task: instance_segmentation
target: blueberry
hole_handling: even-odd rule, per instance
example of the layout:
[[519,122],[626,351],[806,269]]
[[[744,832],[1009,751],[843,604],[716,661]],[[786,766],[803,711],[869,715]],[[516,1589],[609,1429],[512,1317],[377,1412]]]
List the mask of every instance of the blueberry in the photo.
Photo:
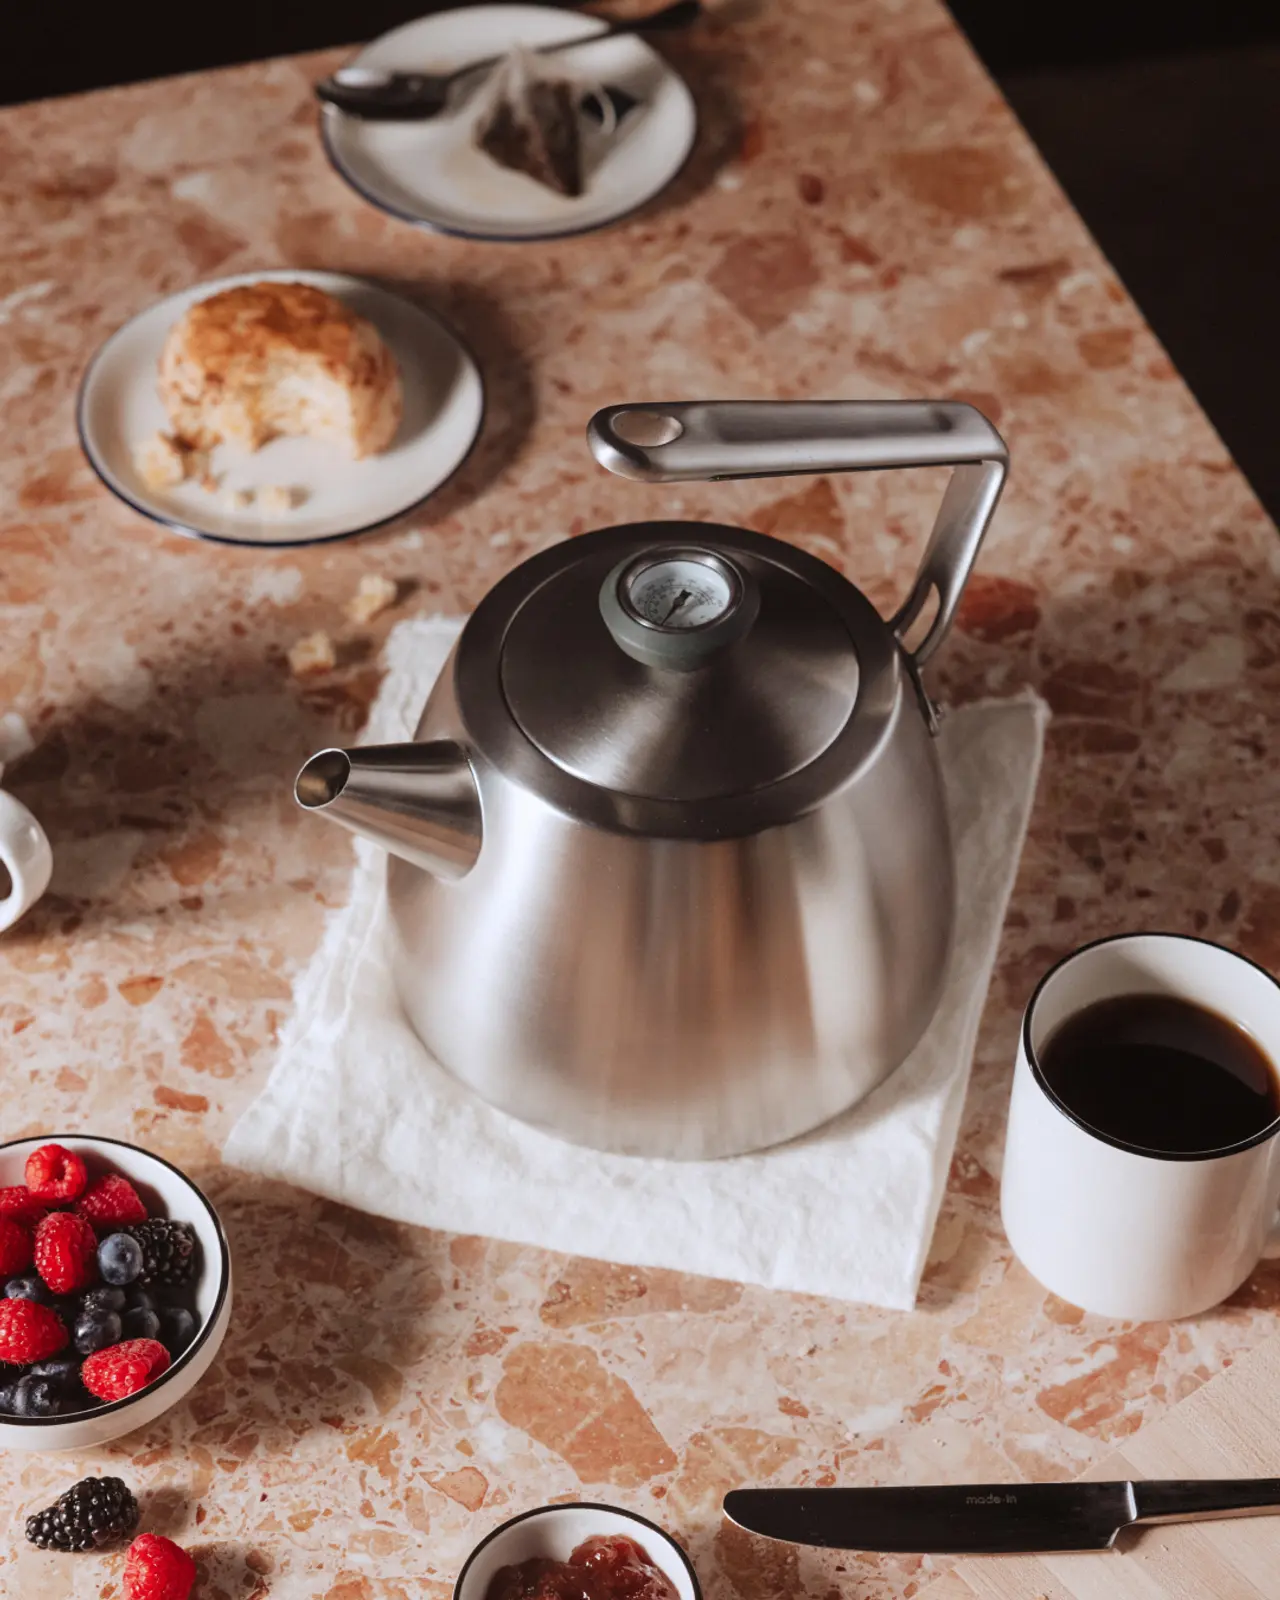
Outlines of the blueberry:
[[0,1387],[0,1415],[14,1414],[13,1397],[14,1385]]
[[137,1310],[158,1311],[158,1304],[152,1293],[139,1285],[133,1284],[127,1291],[127,1310]]
[[82,1296],[79,1303],[81,1312],[99,1311],[110,1312],[123,1312],[126,1306],[126,1295],[124,1289],[107,1286],[91,1290]]
[[30,1418],[52,1417],[58,1415],[61,1408],[61,1396],[58,1386],[48,1379],[28,1375],[17,1383],[12,1391],[11,1402],[13,1413],[19,1417]]
[[69,1385],[79,1377],[80,1361],[75,1358],[59,1357],[37,1363],[30,1368],[28,1376],[45,1378],[63,1385]]
[[121,1341],[122,1335],[122,1319],[118,1313],[110,1311],[89,1311],[81,1314],[75,1322],[73,1332],[73,1345],[79,1353],[86,1356]]
[[93,1410],[105,1403],[101,1399],[93,1395],[78,1381],[68,1387],[64,1392],[64,1398],[62,1406],[62,1415],[69,1415]]
[[25,1299],[48,1304],[52,1297],[47,1287],[37,1275],[11,1278],[4,1286],[4,1297],[8,1299]]
[[70,1331],[80,1314],[80,1307],[78,1297],[74,1296],[55,1297],[51,1303],[52,1308],[56,1313],[66,1329]]
[[156,1311],[142,1307],[125,1312],[122,1319],[123,1337],[128,1340],[139,1339],[156,1339],[159,1335],[161,1324],[160,1318]]
[[176,1358],[192,1342],[198,1326],[196,1318],[187,1308],[179,1306],[167,1306],[160,1309],[160,1337],[171,1355]]
[[123,1286],[134,1282],[142,1271],[143,1263],[143,1253],[140,1245],[129,1234],[115,1233],[103,1240],[98,1249],[98,1264],[102,1277],[108,1285]]

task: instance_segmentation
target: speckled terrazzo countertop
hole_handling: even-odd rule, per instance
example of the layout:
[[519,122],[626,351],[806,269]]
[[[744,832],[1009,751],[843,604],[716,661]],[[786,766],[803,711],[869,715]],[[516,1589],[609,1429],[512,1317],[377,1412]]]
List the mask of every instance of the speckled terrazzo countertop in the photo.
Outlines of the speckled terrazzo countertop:
[[[6,1136],[73,1127],[142,1141],[191,1170],[221,1205],[239,1261],[238,1310],[220,1361],[187,1404],[91,1459],[5,1458],[0,1479],[0,1592],[30,1600],[113,1595],[120,1559],[59,1560],[23,1549],[20,1520],[90,1466],[122,1472],[149,1497],[151,1523],[196,1547],[206,1599],[444,1600],[466,1550],[501,1517],[551,1496],[610,1498],[663,1520],[688,1544],[711,1600],[915,1596],[942,1565],[895,1557],[832,1560],[750,1545],[718,1525],[720,1493],[740,1481],[876,1483],[1074,1474],[1274,1329],[1280,1264],[1267,1265],[1219,1312],[1180,1326],[1109,1324],[1047,1297],[1011,1260],[999,1227],[996,1178],[1018,1011],[1044,965],[1083,939],[1136,926],[1206,932],[1280,967],[1280,787],[1272,759],[1280,717],[1280,544],[1241,477],[956,30],[933,0],[753,5],[668,47],[697,88],[706,124],[692,167],[648,212],[598,236],[515,248],[439,239],[380,216],[344,189],[319,153],[308,85],[335,57],[278,62],[0,112],[0,704],[22,712],[39,743],[7,780],[47,823],[59,859],[53,893],[0,946],[0,1075]],[[347,883],[347,842],[294,813],[288,782],[303,754],[359,727],[377,683],[380,637],[399,615],[468,609],[514,561],[555,537],[647,515],[702,515],[780,534],[835,562],[885,607],[904,591],[939,492],[934,473],[646,490],[595,470],[581,441],[588,414],[623,398],[928,395],[972,398],[1008,436],[1014,472],[961,619],[931,678],[953,700],[1036,685],[1055,709],[1041,791],[986,1016],[972,1091],[918,1312],[905,1316],[391,1226],[222,1169],[217,1153],[232,1121],[263,1081],[294,981]],[[453,319],[483,361],[491,401],[482,441],[461,475],[403,527],[347,545],[266,555],[182,542],[111,501],[78,455],[71,408],[80,368],[105,333],[159,295],[222,273],[287,264],[372,273],[406,286]],[[370,569],[412,584],[409,600],[365,631],[344,622],[342,605]],[[315,627],[341,640],[340,668],[304,686],[289,679],[283,653]]]

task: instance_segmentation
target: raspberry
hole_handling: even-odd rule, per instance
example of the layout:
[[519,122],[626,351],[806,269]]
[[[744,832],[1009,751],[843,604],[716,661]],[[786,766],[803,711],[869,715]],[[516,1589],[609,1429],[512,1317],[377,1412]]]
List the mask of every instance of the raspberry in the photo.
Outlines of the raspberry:
[[25,1185],[0,1188],[0,1216],[24,1223],[33,1229],[46,1213],[46,1209]]
[[84,1191],[87,1183],[87,1174],[83,1159],[55,1143],[41,1147],[28,1156],[25,1167],[25,1177],[27,1188],[36,1199],[52,1205],[76,1200]]
[[76,1204],[75,1211],[89,1222],[100,1232],[111,1232],[125,1224],[147,1221],[148,1214],[145,1206],[130,1182],[121,1175],[111,1174],[94,1183]]
[[45,1283],[57,1294],[68,1294],[90,1287],[97,1278],[97,1241],[92,1226],[81,1217],[65,1212],[55,1212],[45,1217],[36,1229],[34,1245],[35,1266]]
[[196,1575],[195,1563],[187,1552],[167,1538],[151,1534],[141,1534],[131,1545],[127,1553],[123,1579],[123,1600],[188,1600]]
[[67,1346],[69,1337],[63,1323],[51,1308],[34,1301],[24,1299],[0,1300],[0,1360],[19,1366],[41,1361],[56,1354]]
[[24,1273],[32,1264],[32,1244],[31,1235],[27,1227],[9,1217],[0,1216],[0,1280]]
[[105,1401],[114,1401],[137,1393],[161,1375],[170,1365],[169,1353],[157,1340],[135,1339],[96,1352],[86,1359],[81,1370],[81,1380],[90,1393]]

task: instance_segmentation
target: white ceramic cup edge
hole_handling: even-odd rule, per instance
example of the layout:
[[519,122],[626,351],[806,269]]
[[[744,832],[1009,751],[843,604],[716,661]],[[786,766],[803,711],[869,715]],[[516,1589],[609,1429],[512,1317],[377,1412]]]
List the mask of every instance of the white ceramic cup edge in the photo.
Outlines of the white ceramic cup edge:
[[0,859],[11,882],[11,890],[0,901],[0,933],[10,927],[43,895],[50,881],[53,863],[51,847],[43,829],[28,808],[9,793],[0,789]]

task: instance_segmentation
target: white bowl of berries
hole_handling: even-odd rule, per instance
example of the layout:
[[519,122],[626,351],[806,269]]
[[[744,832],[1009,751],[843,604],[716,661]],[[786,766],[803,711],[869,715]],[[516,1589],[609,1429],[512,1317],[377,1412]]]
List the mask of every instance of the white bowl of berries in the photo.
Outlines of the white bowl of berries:
[[224,1338],[231,1311],[232,1279],[228,1242],[215,1211],[198,1187],[164,1159],[121,1141],[72,1135],[56,1138],[32,1138],[0,1145],[0,1450],[80,1450],[108,1442],[154,1420],[188,1393],[210,1367]]

